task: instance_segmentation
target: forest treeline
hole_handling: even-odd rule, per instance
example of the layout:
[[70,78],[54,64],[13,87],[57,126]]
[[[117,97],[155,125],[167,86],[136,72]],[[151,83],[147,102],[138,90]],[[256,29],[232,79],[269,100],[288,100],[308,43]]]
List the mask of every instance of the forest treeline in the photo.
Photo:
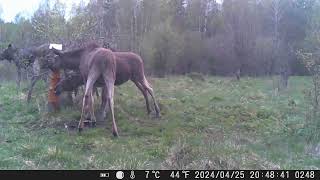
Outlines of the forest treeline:
[[140,54],[144,60],[146,71],[150,74],[161,77],[170,74],[184,74],[192,72],[214,75],[233,75],[238,72],[242,75],[258,76],[278,74],[284,70],[292,75],[304,75],[308,73],[305,67],[299,59],[297,53],[301,50],[311,52],[319,52],[320,36],[320,0],[226,0],[222,1],[212,0],[90,0],[87,4],[83,1],[73,5],[70,13],[66,13],[66,6],[60,0],[42,0],[38,8],[31,17],[27,18],[18,13],[13,22],[7,23],[0,19],[0,49],[4,48],[10,43],[20,48],[35,46],[45,43],[61,43],[71,49],[92,40],[102,43],[106,43],[118,51],[132,51]]

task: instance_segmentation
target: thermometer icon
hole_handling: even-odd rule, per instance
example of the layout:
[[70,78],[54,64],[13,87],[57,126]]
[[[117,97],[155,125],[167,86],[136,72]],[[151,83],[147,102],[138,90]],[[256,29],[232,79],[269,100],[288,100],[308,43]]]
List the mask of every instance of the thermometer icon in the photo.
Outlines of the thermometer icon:
[[131,171],[130,178],[132,179],[136,178],[135,177],[134,171]]

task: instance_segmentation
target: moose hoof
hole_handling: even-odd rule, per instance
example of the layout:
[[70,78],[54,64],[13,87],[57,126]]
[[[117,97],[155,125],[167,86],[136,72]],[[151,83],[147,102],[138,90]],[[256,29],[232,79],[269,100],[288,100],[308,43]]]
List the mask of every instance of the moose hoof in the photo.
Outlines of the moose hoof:
[[91,122],[89,122],[91,121],[87,119],[87,120],[83,122],[85,126],[89,126]]
[[155,117],[157,118],[161,118],[161,117],[160,113],[157,113]]
[[113,132],[113,136],[116,138],[118,138],[118,133],[117,132]]
[[91,125],[93,128],[96,127],[96,122],[95,121],[91,123]]
[[161,115],[159,114],[152,114],[151,117],[157,119],[161,118]]
[[78,127],[78,131],[80,134],[83,130],[84,129],[80,127],[79,129]]

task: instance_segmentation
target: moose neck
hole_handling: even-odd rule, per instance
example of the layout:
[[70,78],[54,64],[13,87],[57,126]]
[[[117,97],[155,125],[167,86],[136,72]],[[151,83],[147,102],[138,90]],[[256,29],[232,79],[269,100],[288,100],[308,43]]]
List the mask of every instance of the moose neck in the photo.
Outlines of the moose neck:
[[96,48],[100,47],[99,45],[94,43],[91,43],[86,46],[82,48],[70,51],[64,52],[62,55],[62,67],[68,69],[79,70],[80,68],[81,61],[83,61],[84,60],[86,55],[90,52]]
[[13,58],[13,54],[11,54],[7,51],[9,50],[6,50],[0,54],[0,60],[6,60],[10,61],[15,60]]
[[83,53],[76,53],[70,54],[72,53],[67,53],[63,55],[62,62],[62,67],[67,69],[78,70],[79,68],[81,58],[82,54]]

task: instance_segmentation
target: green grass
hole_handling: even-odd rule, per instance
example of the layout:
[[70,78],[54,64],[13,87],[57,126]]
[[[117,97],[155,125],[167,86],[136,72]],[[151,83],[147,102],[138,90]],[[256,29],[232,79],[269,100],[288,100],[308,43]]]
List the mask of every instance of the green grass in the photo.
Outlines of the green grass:
[[[272,78],[244,78],[239,82],[227,78],[217,77],[205,77],[205,80],[179,76],[162,79],[155,78],[150,80],[160,105],[162,116],[160,120],[147,115],[143,97],[133,83],[127,83],[115,89],[115,115],[121,137],[115,139],[111,134],[111,120],[100,121],[100,125],[95,128],[86,128],[82,134],[78,134],[76,130],[68,130],[64,128],[64,124],[72,124],[76,126],[80,116],[80,106],[63,108],[60,112],[48,114],[45,107],[46,96],[44,83],[37,84],[32,103],[26,104],[26,89],[17,93],[14,82],[1,84],[0,93],[0,169],[279,169],[320,169],[320,158],[305,151],[308,144],[304,135],[305,114],[308,106],[304,98],[303,91],[311,86],[309,77],[291,77],[288,89],[278,93],[274,91]],[[97,105],[101,102],[98,98]],[[289,103],[293,101],[294,105]]]

